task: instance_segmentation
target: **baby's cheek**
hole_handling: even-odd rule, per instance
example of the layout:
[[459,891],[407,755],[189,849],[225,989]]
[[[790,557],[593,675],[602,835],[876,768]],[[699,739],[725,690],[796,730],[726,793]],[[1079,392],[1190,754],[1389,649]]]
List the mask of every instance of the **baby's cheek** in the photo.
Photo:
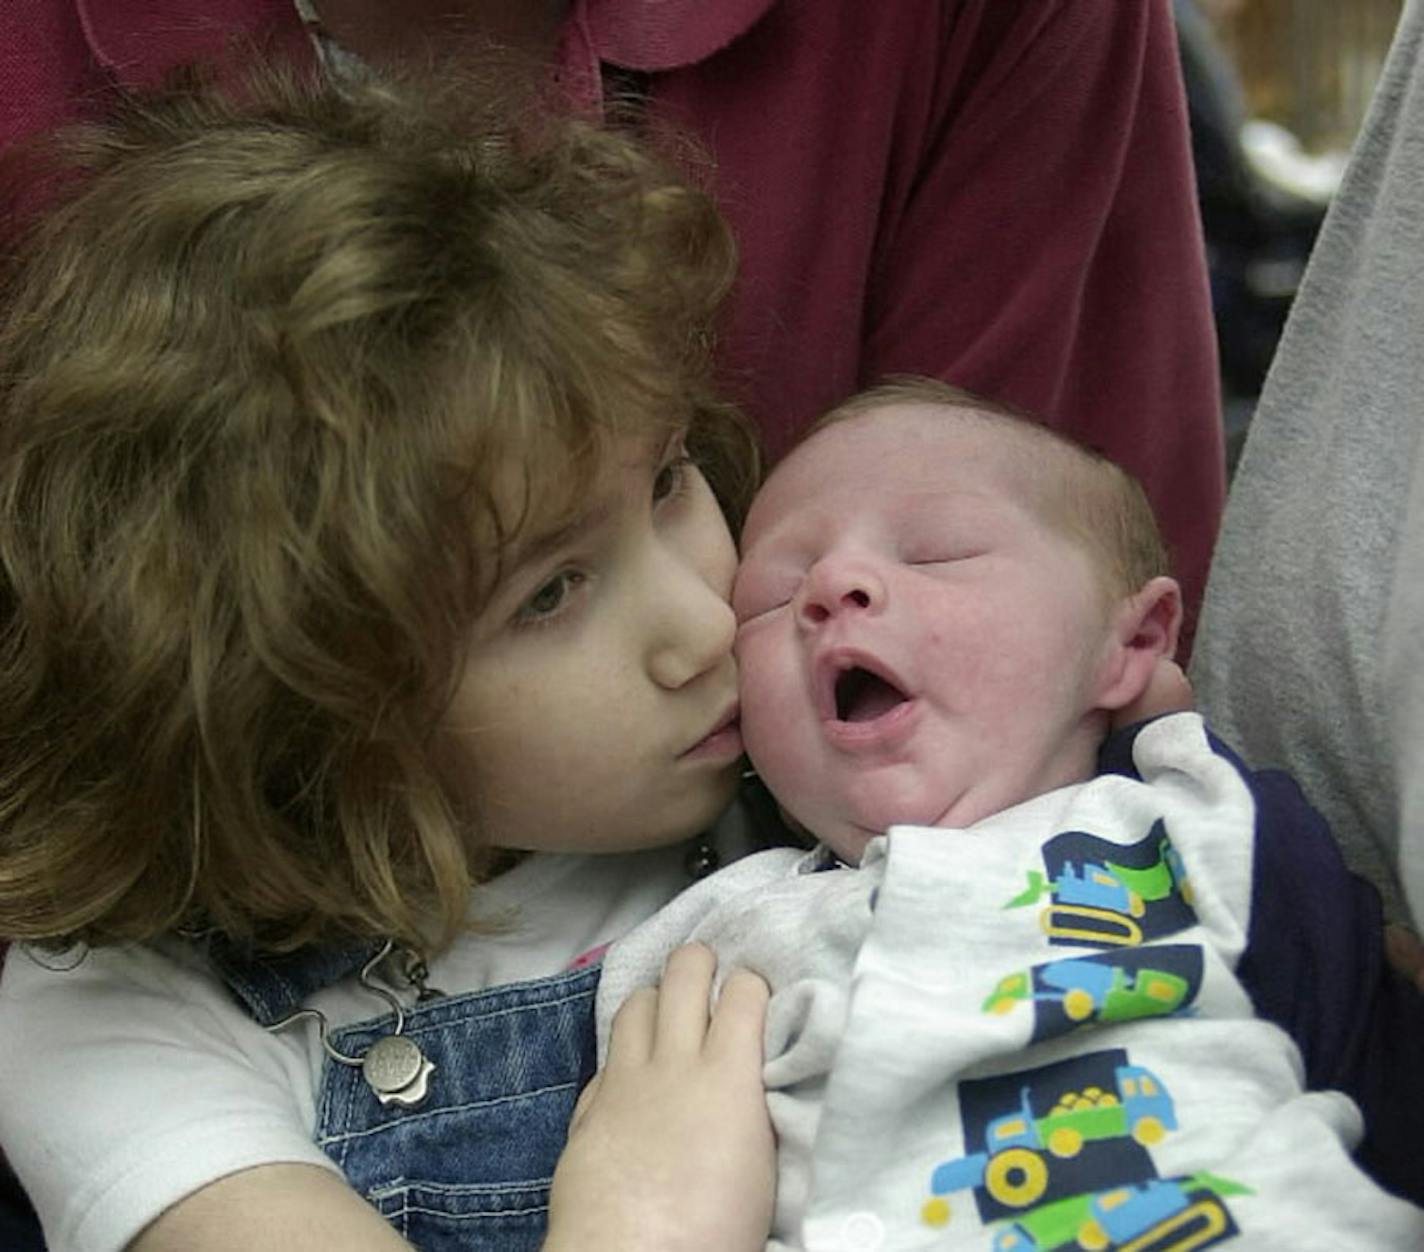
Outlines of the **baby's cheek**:
[[788,670],[788,659],[762,621],[738,624],[733,646],[733,653],[738,669],[739,691],[743,709],[743,721],[745,726],[747,703],[758,703],[757,696],[768,684],[784,681]]
[[741,728],[744,743],[754,765],[762,772],[773,770],[781,764],[791,747],[797,721],[806,714],[795,691],[788,666],[776,663],[773,650],[759,641],[737,649],[741,711]]

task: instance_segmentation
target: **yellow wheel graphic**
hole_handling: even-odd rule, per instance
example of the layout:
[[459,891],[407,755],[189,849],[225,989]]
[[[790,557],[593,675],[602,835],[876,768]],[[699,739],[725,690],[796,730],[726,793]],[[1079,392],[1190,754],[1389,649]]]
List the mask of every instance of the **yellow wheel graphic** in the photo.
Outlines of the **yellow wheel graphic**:
[[1080,1247],[1086,1252],[1104,1252],[1110,1245],[1109,1237],[1100,1224],[1094,1219],[1088,1219],[1079,1229],[1077,1233],[1077,1240]]
[[1023,1148],[1009,1148],[993,1157],[986,1168],[985,1187],[995,1200],[1010,1207],[1023,1208],[1035,1203],[1046,1190],[1048,1178],[1047,1164],[1036,1152]]
[[1091,1015],[1094,1007],[1094,1002],[1090,993],[1079,988],[1075,988],[1068,991],[1063,997],[1062,1006],[1065,1013],[1072,1021],[1079,1022],[1085,1020]]
[[951,1216],[951,1208],[947,1201],[942,1198],[937,1197],[926,1201],[923,1205],[921,1211],[921,1218],[924,1223],[933,1227],[942,1227],[948,1224]]
[[1071,1158],[1079,1152],[1083,1143],[1083,1136],[1079,1131],[1071,1127],[1058,1127],[1049,1134],[1047,1145],[1051,1153],[1060,1158]]
[[1165,1135],[1165,1128],[1159,1119],[1149,1116],[1144,1116],[1135,1123],[1132,1129],[1132,1137],[1142,1146],[1149,1147],[1161,1142]]

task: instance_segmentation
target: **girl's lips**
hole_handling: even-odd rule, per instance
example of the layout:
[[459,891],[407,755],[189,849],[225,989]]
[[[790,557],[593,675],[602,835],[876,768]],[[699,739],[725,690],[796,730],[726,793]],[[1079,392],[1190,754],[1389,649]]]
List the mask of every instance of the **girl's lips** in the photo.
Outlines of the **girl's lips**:
[[682,754],[680,759],[687,760],[718,759],[734,759],[742,754],[743,748],[739,722],[739,709],[734,708],[709,734]]

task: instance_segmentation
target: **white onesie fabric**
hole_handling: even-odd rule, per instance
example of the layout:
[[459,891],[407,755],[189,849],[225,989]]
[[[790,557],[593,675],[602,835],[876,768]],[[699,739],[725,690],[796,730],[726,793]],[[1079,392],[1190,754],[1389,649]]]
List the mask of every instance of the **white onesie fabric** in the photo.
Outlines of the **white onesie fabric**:
[[1349,1159],[1362,1119],[1344,1094],[1303,1092],[1300,1054],[1283,1030],[1258,1018],[1233,969],[1247,942],[1256,800],[1236,764],[1213,749],[1197,714],[1179,714],[1147,725],[1132,744],[1140,779],[1110,774],[1038,797],[964,830],[898,826],[871,844],[860,869],[825,868],[826,858],[777,849],[743,861],[699,884],[610,950],[599,995],[600,1044],[616,1007],[633,987],[655,981],[669,950],[690,937],[712,945],[723,969],[746,966],[772,985],[765,1077],[779,1144],[777,1209],[770,1248],[833,1252],[966,1248],[1011,1252],[1058,1249],[1396,1249],[1424,1247],[1424,1213],[1378,1189]]

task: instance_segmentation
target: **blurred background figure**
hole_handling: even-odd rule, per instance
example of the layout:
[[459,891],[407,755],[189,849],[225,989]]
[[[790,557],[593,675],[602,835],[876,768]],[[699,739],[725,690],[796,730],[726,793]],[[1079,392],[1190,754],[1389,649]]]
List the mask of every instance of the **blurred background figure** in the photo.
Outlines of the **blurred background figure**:
[[1362,0],[1343,7],[1332,0],[1173,0],[1189,114],[1220,358],[1228,466],[1232,469],[1323,216],[1338,186],[1349,148],[1363,117],[1400,9],[1400,0]]

